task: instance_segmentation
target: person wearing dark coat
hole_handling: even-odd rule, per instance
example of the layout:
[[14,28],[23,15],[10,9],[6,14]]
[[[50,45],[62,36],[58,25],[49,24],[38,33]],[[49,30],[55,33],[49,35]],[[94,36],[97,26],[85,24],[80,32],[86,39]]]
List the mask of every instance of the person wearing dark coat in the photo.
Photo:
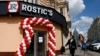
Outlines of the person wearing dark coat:
[[74,56],[76,47],[76,42],[74,38],[74,36],[71,36],[69,40],[68,41],[65,46],[69,45],[69,48],[71,56]]

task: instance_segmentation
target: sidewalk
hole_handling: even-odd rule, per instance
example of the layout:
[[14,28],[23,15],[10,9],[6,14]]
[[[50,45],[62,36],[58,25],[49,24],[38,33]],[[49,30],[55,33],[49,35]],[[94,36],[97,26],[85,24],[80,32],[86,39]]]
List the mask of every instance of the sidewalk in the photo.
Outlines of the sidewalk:
[[[77,48],[76,52],[75,50],[75,56],[83,56],[83,52],[80,48]],[[60,56],[71,56],[69,52],[69,50],[65,50],[67,51],[63,54],[57,55]]]

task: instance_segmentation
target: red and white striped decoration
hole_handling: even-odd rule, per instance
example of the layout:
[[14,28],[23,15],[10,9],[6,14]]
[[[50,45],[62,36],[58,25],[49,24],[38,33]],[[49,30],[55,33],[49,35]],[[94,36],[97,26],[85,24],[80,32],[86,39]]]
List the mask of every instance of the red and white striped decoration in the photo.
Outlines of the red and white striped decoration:
[[20,22],[20,27],[25,30],[25,34],[23,39],[20,45],[19,46],[19,47],[16,52],[15,55],[16,56],[25,56],[25,51],[26,53],[27,49],[30,45],[32,37],[34,34],[32,27],[33,26],[37,26],[35,25],[46,27],[46,28],[48,31],[48,56],[56,56],[56,48],[55,35],[55,28],[51,22],[47,19],[43,18],[33,17],[35,18],[26,18]]

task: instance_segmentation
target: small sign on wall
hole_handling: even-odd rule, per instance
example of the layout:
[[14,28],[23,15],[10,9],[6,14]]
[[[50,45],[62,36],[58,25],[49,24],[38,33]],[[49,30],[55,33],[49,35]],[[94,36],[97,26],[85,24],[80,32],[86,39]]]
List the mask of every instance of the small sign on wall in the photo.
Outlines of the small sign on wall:
[[40,36],[38,40],[39,43],[43,43],[43,37]]

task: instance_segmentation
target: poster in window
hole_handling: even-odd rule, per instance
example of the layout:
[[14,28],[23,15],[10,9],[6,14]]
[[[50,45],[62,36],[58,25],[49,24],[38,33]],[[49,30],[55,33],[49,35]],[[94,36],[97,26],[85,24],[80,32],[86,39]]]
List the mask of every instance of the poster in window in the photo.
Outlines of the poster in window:
[[39,39],[39,43],[43,43],[43,37],[40,36]]

